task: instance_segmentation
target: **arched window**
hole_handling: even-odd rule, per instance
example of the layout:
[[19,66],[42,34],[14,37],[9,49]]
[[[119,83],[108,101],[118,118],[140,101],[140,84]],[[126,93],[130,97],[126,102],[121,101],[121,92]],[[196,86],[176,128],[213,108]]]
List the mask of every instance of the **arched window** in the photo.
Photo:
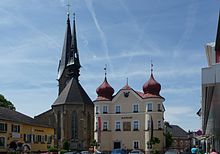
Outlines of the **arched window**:
[[72,134],[72,139],[77,139],[78,137],[78,131],[77,118],[77,113],[78,112],[74,111],[72,113],[72,128],[71,126]]
[[57,116],[57,139],[61,139],[61,115],[60,111],[58,111]]

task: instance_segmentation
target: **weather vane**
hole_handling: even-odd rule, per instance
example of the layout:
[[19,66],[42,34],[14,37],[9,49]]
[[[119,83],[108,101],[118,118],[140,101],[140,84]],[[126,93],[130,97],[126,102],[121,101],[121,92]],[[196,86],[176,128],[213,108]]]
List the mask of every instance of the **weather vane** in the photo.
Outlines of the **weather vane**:
[[107,65],[106,63],[104,68],[105,74],[105,78],[107,74]]
[[153,72],[153,64],[151,59],[151,75]]

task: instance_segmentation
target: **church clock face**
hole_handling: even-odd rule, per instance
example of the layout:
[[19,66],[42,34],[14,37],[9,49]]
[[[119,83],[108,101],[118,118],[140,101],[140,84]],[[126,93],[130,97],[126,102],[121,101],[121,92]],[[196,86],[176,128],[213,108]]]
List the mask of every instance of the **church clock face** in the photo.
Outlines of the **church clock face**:
[[130,92],[124,92],[124,97],[128,97]]

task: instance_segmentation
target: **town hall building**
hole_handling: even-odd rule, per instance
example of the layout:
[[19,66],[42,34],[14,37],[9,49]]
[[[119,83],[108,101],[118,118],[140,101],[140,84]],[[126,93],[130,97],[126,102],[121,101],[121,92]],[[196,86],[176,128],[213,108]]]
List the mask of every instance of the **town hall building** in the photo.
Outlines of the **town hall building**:
[[[95,109],[95,125],[94,123],[95,130],[94,137],[100,144],[99,151],[112,151],[112,149],[124,149],[129,150],[138,149],[146,153],[150,153],[154,150],[162,152],[165,144],[164,139],[164,113],[165,109],[163,103],[166,100],[160,95],[161,85],[155,79],[153,73],[152,68],[149,80],[143,84],[143,91],[137,91],[130,87],[127,80],[126,85],[122,88],[114,95],[114,90],[108,82],[105,74],[104,82],[98,87],[96,91],[98,96],[94,101]],[[156,140],[160,142],[157,145],[152,143]]]

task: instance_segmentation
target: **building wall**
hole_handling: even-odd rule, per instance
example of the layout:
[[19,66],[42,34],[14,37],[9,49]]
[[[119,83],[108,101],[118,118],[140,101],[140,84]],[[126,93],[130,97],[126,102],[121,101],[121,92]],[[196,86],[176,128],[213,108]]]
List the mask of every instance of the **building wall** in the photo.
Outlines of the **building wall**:
[[[57,121],[56,122],[57,126],[59,124],[58,119],[58,113],[59,111],[61,115],[60,118],[60,123],[61,133],[60,131],[61,138],[56,141],[55,145],[59,147],[62,147],[64,141],[67,140],[70,144],[70,148],[73,149],[84,150],[88,150],[89,147],[91,142],[94,137],[93,135],[94,127],[93,129],[94,114],[94,110],[93,105],[88,105],[76,104],[74,105],[62,105],[53,107],[53,108],[55,115]],[[75,112],[77,116],[77,137],[75,138],[72,137],[73,130],[72,127],[72,113]],[[54,133],[58,135],[58,132]],[[57,128],[56,131],[58,131]]]
[[[147,149],[147,143],[150,139],[151,135],[150,136],[151,129],[148,128],[148,121],[151,121],[151,115],[153,120],[154,137],[158,137],[160,140],[160,144],[153,147],[161,152],[163,150],[164,144],[163,126],[164,112],[163,104],[162,103],[164,100],[160,98],[156,98],[142,99],[137,93],[132,90],[121,90],[113,99],[112,101],[94,101],[95,107],[95,138],[98,142],[99,137],[97,136],[101,135],[100,148],[101,151],[111,151],[114,147],[114,142],[121,142],[121,148],[130,150],[134,149],[134,143],[136,140],[139,144],[138,150],[139,148],[143,151],[149,151],[152,149]],[[125,132],[123,125],[124,122],[130,122],[130,130]],[[115,126],[117,121],[121,123],[121,131],[116,131]],[[139,125],[138,130],[133,130],[134,121],[138,121]],[[108,121],[108,130],[103,132],[103,123]],[[147,111],[147,104],[152,102],[152,111]],[[101,119],[101,129],[99,133],[98,125],[98,117],[102,118]],[[134,114],[133,109],[134,105],[138,105],[138,112]],[[116,106],[120,106],[121,112],[116,114],[115,110]],[[103,106],[108,106],[108,112],[104,114],[103,111]],[[157,106],[158,103],[161,104],[161,111],[158,111]],[[162,121],[161,122],[161,127],[162,128],[158,129],[158,120]],[[124,93],[129,93],[129,96],[127,97],[124,96]],[[99,110],[98,115],[96,110],[98,105]]]
[[[4,137],[5,139],[5,143],[4,147],[0,147],[0,152],[6,152],[9,150],[8,148],[11,142],[13,142],[13,141],[17,143],[19,142],[29,146],[31,149],[31,151],[47,151],[50,146],[54,147],[54,130],[53,128],[38,126],[31,125],[18,123],[10,121],[0,120],[0,125],[2,124],[6,124],[7,126],[7,130],[3,131],[4,130],[0,130],[0,137]],[[12,132],[12,125],[16,125],[16,126],[20,127],[20,130],[16,132]],[[27,135],[31,134],[31,142],[27,141]],[[37,136],[42,139],[37,140]],[[35,140],[34,141],[33,136],[35,136]],[[47,142],[50,140],[52,142]],[[45,137],[47,138],[45,141]]]
[[55,128],[55,119],[54,114],[52,109],[49,110],[39,115],[34,117],[35,120],[40,123],[44,124],[49,125]]
[[220,111],[219,113],[220,105],[220,64],[218,63],[206,68],[203,68],[202,71],[202,118],[203,132],[205,132],[206,137],[210,138],[212,141],[212,145],[216,150],[220,151]]
[[178,149],[179,151],[183,151],[184,150],[188,147],[190,147],[190,140],[188,138],[180,137],[174,137],[173,139],[172,146],[171,144],[170,149]]

